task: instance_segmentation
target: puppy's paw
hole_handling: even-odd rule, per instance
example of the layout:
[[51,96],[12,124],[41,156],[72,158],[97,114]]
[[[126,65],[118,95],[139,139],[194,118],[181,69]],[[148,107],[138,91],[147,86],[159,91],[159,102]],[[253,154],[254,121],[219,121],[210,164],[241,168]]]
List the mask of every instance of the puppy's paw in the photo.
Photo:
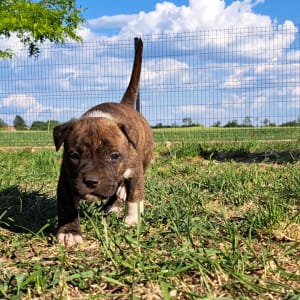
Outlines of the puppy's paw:
[[82,234],[80,228],[79,218],[77,216],[73,221],[64,225],[60,227],[57,233],[57,240],[59,244],[63,244],[66,246],[73,246],[75,245],[83,242]]
[[108,214],[113,213],[117,213],[121,211],[122,211],[124,202],[122,198],[118,198],[112,203],[108,204],[106,208],[105,209],[106,213]]
[[139,222],[139,220],[143,214],[144,212],[144,202],[142,201],[138,202],[128,202],[127,207],[127,214],[125,218],[125,224],[129,226],[137,226]]
[[57,234],[57,240],[59,244],[62,244],[68,247],[71,247],[75,245],[83,242],[83,239],[81,234],[79,233],[63,232],[61,232]]
[[138,224],[138,218],[137,218],[130,216],[126,216],[124,221],[126,225],[132,227],[136,227]]
[[106,209],[106,213],[108,214],[115,213],[120,213],[118,212],[122,211],[122,207],[120,206],[110,205],[112,206],[108,206]]

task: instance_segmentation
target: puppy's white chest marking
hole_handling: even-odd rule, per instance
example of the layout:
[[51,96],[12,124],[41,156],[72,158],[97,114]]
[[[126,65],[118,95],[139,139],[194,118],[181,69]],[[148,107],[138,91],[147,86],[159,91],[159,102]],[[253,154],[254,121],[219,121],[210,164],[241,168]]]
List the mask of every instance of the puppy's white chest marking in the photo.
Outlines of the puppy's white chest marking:
[[[127,197],[127,193],[126,188],[124,184],[121,184],[118,189],[116,193],[116,196],[122,200],[123,201],[125,201]],[[123,175],[123,178],[126,179],[130,178],[132,174],[132,170],[133,169],[129,168],[127,169],[126,169]]]
[[132,169],[131,168],[127,168],[124,173],[123,176],[123,178],[128,179],[131,177],[132,173]]
[[113,120],[114,122],[115,118],[109,113],[103,112],[100,110],[95,110],[91,111],[83,115],[82,118],[94,117],[98,117],[105,118],[111,120]]
[[126,187],[122,184],[118,189],[116,193],[117,194],[115,195],[123,201],[125,201],[127,196]]

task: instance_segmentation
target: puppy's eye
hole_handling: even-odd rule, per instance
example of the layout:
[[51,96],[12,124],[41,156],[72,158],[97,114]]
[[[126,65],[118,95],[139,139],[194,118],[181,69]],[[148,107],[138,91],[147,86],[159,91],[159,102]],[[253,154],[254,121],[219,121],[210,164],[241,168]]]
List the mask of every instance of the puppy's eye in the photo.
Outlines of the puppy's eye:
[[115,161],[119,160],[121,156],[119,152],[115,152],[111,154],[110,155],[110,159],[111,161]]
[[80,159],[80,154],[77,152],[72,152],[69,156],[70,159],[74,161],[76,161]]

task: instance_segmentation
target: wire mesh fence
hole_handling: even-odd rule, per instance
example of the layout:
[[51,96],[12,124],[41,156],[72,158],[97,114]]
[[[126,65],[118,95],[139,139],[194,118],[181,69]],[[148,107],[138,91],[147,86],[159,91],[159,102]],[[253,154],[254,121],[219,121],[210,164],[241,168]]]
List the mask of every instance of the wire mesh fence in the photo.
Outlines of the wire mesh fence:
[[[300,134],[300,40],[298,30],[292,23],[266,27],[242,28],[144,36],[144,56],[140,89],[140,111],[148,120],[153,128],[155,141],[196,141],[299,140]],[[57,124],[79,116],[89,108],[99,103],[110,101],[118,102],[126,89],[131,71],[134,53],[134,38],[100,38],[92,42],[72,43],[59,46],[50,44],[41,46],[41,52],[38,58],[29,58],[24,50],[15,51],[16,55],[13,59],[0,60],[0,146],[35,146],[52,145],[52,128]]]

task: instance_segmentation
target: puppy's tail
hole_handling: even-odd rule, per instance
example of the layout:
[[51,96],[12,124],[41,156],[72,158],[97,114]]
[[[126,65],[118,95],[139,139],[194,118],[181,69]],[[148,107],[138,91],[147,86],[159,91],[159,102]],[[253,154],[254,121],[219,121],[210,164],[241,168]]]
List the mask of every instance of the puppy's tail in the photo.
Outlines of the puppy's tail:
[[141,70],[142,61],[143,43],[141,38],[138,38],[136,42],[135,56],[134,61],[133,67],[129,84],[125,93],[122,98],[121,103],[127,105],[132,106],[134,107],[139,91],[139,85]]

